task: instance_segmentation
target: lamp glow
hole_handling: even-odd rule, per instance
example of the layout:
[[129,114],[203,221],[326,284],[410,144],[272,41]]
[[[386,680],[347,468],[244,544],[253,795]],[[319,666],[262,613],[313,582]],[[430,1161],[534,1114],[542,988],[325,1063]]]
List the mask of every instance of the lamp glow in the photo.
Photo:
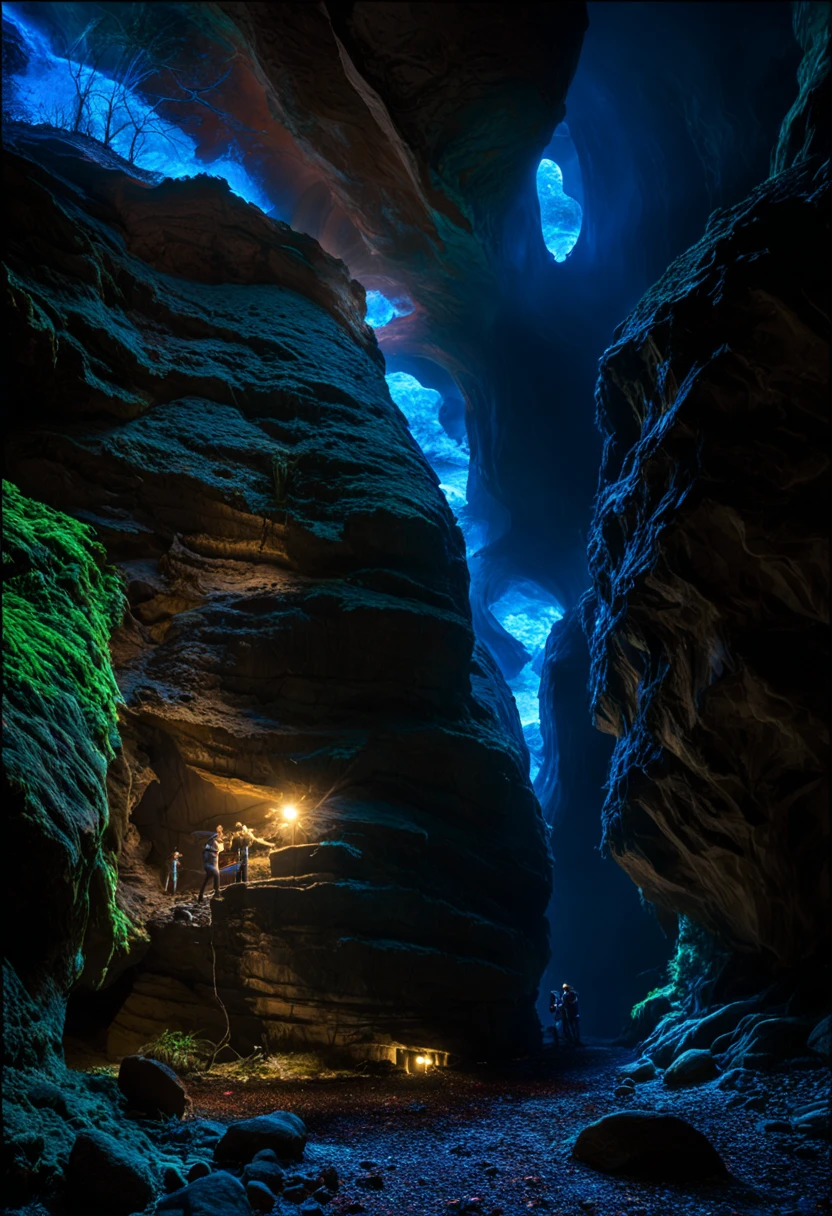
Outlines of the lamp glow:
[[427,1062],[426,1058],[425,1057],[420,1055],[421,1056],[417,1056],[416,1061],[417,1064],[426,1064]]
[[298,814],[297,809],[293,806],[290,805],[283,808],[283,817],[288,821],[293,821],[297,819]]

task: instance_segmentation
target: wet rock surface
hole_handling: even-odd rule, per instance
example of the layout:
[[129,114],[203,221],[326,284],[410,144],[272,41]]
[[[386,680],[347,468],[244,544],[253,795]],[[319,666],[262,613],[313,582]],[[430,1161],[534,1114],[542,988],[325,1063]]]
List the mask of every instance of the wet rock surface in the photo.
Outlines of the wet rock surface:
[[70,1154],[66,1177],[66,1193],[71,1209],[80,1213],[99,1211],[104,1216],[129,1216],[144,1209],[154,1196],[155,1188],[152,1174],[138,1153],[101,1131],[87,1130],[79,1133]]
[[122,1059],[119,1069],[118,1080],[119,1088],[132,1106],[148,1114],[183,1117],[190,1104],[186,1089],[173,1070],[158,1061],[140,1056],[127,1056]]
[[674,1181],[707,1180],[726,1173],[725,1168],[718,1154],[705,1136],[684,1120],[672,1115],[635,1110],[610,1114],[585,1128],[578,1136],[573,1152],[575,1159],[603,1172]]
[[306,1127],[298,1116],[288,1112],[276,1111],[270,1114],[232,1124],[217,1145],[214,1153],[216,1161],[223,1162],[248,1163],[265,1150],[271,1150],[279,1160],[294,1160],[302,1157],[307,1137]]

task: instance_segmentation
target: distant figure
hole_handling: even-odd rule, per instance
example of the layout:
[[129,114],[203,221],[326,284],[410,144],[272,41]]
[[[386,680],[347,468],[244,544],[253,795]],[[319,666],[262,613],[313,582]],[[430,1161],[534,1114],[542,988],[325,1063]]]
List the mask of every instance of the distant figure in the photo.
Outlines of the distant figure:
[[220,896],[219,855],[224,846],[224,834],[222,826],[218,825],[216,831],[197,831],[190,834],[196,838],[207,838],[203,848],[203,864],[205,876],[198,898],[199,902],[203,901],[205,890],[209,882],[213,880],[214,896]]
[[177,892],[178,876],[182,854],[175,850],[169,854],[167,861],[167,868],[165,884],[165,890],[166,894],[170,890],[174,896]]
[[263,845],[269,848],[273,847],[273,842],[262,839],[256,836],[252,829],[241,823],[236,823],[236,834],[232,839],[232,850],[237,852],[238,856],[237,868],[235,878],[236,883],[247,883],[248,877],[249,847],[253,844]]
[[562,1023],[565,1037],[574,1044],[580,1045],[580,1018],[579,995],[569,984],[565,983],[562,986]]
[[563,1004],[561,996],[555,989],[550,992],[549,1011],[553,1016],[553,1043],[555,1047],[559,1046],[558,1022],[562,1020],[563,1014]]

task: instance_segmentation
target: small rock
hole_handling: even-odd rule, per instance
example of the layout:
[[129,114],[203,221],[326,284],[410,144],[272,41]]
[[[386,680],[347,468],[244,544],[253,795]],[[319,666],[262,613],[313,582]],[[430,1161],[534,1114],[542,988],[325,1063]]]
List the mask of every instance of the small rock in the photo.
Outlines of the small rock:
[[658,1071],[653,1061],[648,1057],[643,1058],[631,1064],[625,1066],[620,1070],[623,1077],[631,1080],[635,1082],[645,1082],[655,1079],[658,1074]]
[[307,1132],[304,1122],[296,1115],[290,1112],[276,1111],[270,1114],[232,1123],[215,1147],[214,1156],[218,1162],[249,1163],[256,1154],[264,1149],[272,1149],[278,1158],[296,1160],[302,1156],[307,1140]]
[[312,1193],[311,1198],[321,1205],[324,1205],[332,1201],[335,1197],[335,1194],[323,1186]]
[[333,1192],[337,1192],[339,1185],[339,1177],[337,1169],[333,1166],[328,1166],[320,1171],[320,1180],[327,1189]]
[[296,1184],[287,1187],[283,1190],[282,1195],[283,1199],[291,1203],[299,1205],[305,1201],[307,1197],[307,1191],[305,1186],[301,1184]]
[[185,907],[181,905],[177,905],[174,909],[172,915],[175,920],[185,923],[192,923],[194,918],[191,912]]
[[211,1174],[211,1167],[206,1161],[198,1161],[193,1164],[188,1172],[187,1179],[188,1183],[193,1182],[200,1178],[205,1177]]
[[765,1108],[767,1101],[764,1095],[754,1094],[742,1101],[742,1109],[752,1111],[761,1111]]
[[664,1082],[668,1087],[677,1088],[685,1086],[696,1085],[712,1080],[718,1073],[717,1065],[710,1050],[704,1049],[691,1049],[681,1054],[668,1068],[664,1074]]
[[739,1089],[744,1087],[749,1080],[750,1074],[747,1070],[741,1067],[732,1068],[721,1074],[714,1083],[714,1088],[722,1090]]
[[277,1163],[268,1159],[264,1159],[259,1155],[243,1169],[242,1179],[244,1184],[255,1181],[268,1187],[274,1195],[278,1195],[284,1190],[284,1178],[283,1171]]
[[356,1180],[356,1185],[363,1189],[372,1190],[380,1190],[384,1188],[384,1181],[382,1176],[377,1173],[370,1173],[359,1176]]
[[811,1137],[830,1138],[830,1123],[829,1100],[828,1096],[824,1096],[802,1105],[790,1111],[791,1126],[797,1131]]
[[575,1159],[603,1172],[627,1174],[656,1180],[683,1181],[726,1175],[725,1167],[716,1151],[705,1136],[684,1120],[668,1114],[629,1110],[608,1115],[583,1129],[577,1138],[572,1154]]
[[278,1164],[278,1158],[276,1153],[271,1147],[257,1151],[251,1161],[264,1161],[276,1164]]
[[484,1170],[484,1174],[488,1177],[493,1177],[497,1176],[500,1172],[499,1167],[492,1165],[488,1165]]
[[311,1199],[309,1199],[299,1209],[301,1216],[323,1216],[323,1210],[318,1203]]
[[790,1132],[792,1128],[790,1124],[782,1120],[770,1120],[759,1123],[760,1128],[763,1132],[772,1133]]
[[218,1169],[208,1177],[200,1178],[179,1191],[166,1197],[158,1203],[155,1210],[158,1216],[252,1216],[252,1209],[245,1190],[239,1180],[226,1171]]
[[159,1115],[181,1117],[190,1106],[190,1100],[183,1084],[172,1069],[157,1061],[140,1055],[133,1055],[122,1058],[118,1076],[118,1087],[134,1108],[149,1116]]
[[635,1094],[635,1085],[630,1086],[620,1085],[614,1089],[614,1095],[619,1098],[632,1098]]
[[813,1160],[817,1158],[819,1154],[818,1150],[814,1146],[806,1144],[799,1144],[794,1149],[794,1155],[802,1159]]
[[362,1170],[367,1171],[375,1171],[378,1167],[376,1162],[370,1161],[363,1161],[359,1162],[359,1166]]
[[275,1201],[275,1195],[265,1184],[259,1181],[253,1180],[248,1182],[245,1187],[246,1196],[253,1209],[257,1212],[268,1213],[272,1211]]
[[94,1130],[78,1133],[67,1164],[66,1185],[69,1207],[87,1213],[95,1212],[99,1216],[131,1216],[148,1205],[154,1194],[153,1181],[144,1163],[138,1155],[101,1131]]
[[168,1166],[165,1170],[163,1176],[163,1186],[166,1192],[170,1193],[180,1189],[186,1185],[186,1181],[178,1169],[172,1166]]

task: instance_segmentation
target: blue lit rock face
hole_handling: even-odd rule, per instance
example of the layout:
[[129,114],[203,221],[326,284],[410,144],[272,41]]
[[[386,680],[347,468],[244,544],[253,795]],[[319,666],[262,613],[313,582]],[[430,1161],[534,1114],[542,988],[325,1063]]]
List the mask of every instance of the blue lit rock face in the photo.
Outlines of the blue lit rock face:
[[[540,662],[551,627],[562,615],[561,609],[551,596],[533,583],[525,581],[508,589],[489,609],[504,629],[524,647],[529,659],[517,674],[508,680],[514,698],[531,759],[530,778],[534,780],[542,762],[538,692],[540,681]],[[448,435],[439,418],[442,397],[439,392],[425,387],[411,374],[396,372],[386,376],[391,396],[410,422],[412,433],[440,481],[440,486],[457,518],[466,540],[467,554],[473,556],[479,534],[466,515],[468,467],[470,456],[467,442],[458,442]]]
[[[235,1040],[246,1051],[265,1037],[302,1047],[395,1040],[463,1051],[488,1045],[525,1050],[540,1038],[533,997],[548,952],[544,916],[551,883],[544,825],[525,774],[525,750],[510,724],[505,689],[473,638],[464,548],[447,502],[386,386],[377,344],[363,320],[364,293],[315,242],[273,222],[211,180],[137,185],[119,168],[103,169],[54,134],[15,130],[5,178],[18,221],[8,255],[12,279],[5,317],[19,362],[8,369],[11,392],[27,409],[8,446],[9,474],[23,489],[90,521],[125,577],[130,613],[112,648],[125,704],[121,733],[134,780],[121,783],[155,862],[193,828],[242,818],[263,834],[276,793],[301,805],[306,840],[277,851],[285,868],[212,906],[218,973]],[[111,1050],[124,1055],[169,1026],[216,1029],[210,953],[198,931],[187,939],[167,912],[156,921],[136,985],[111,1034]],[[467,454],[434,433],[453,470],[464,473]],[[420,434],[432,430],[423,398],[413,407]],[[158,872],[136,865],[146,887],[158,891]]]
[[[273,205],[235,156],[228,154],[209,163],[197,159],[195,141],[169,121],[164,120],[139,93],[101,71],[55,54],[46,37],[6,5],[3,19],[13,25],[26,66],[6,79],[11,95],[4,99],[5,112],[17,121],[76,132],[101,142],[142,170],[180,180],[206,173],[224,179],[234,193],[268,213]],[[79,91],[85,96],[79,104]]]
[[390,299],[378,291],[372,290],[367,292],[366,302],[367,306],[366,319],[368,324],[374,328],[383,328],[396,318],[409,315],[413,312],[412,302],[405,297]]
[[540,206],[542,231],[546,246],[557,262],[563,262],[576,244],[580,233],[582,221],[582,209],[577,201],[563,192],[563,177],[560,167],[553,161],[544,158],[537,167],[537,190]]

